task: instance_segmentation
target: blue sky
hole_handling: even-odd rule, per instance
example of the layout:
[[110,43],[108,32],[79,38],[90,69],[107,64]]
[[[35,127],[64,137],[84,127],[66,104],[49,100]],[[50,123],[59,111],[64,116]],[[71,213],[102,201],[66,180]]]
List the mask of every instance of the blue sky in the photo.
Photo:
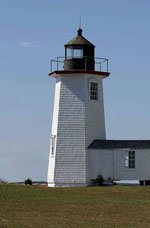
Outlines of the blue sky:
[[104,81],[104,93],[106,124],[107,137],[113,139],[150,139],[150,128],[149,124],[150,108],[150,92],[149,88],[150,82],[149,64],[150,56],[150,2],[147,0],[143,1],[137,0],[114,0],[72,1],[66,0],[62,1],[48,0],[28,0],[24,1],[16,0],[0,0],[0,103],[1,107],[0,112],[0,177],[10,181],[22,181],[29,176],[35,180],[46,180],[48,164],[49,146],[49,139],[51,128],[51,122],[53,105],[54,85],[54,80],[48,77],[50,59],[55,57],[64,55],[64,44],[76,35],[76,31],[79,23],[79,16],[82,16],[82,21],[83,35],[96,45],[96,56],[109,58],[110,62],[109,69],[111,73],[110,77]]

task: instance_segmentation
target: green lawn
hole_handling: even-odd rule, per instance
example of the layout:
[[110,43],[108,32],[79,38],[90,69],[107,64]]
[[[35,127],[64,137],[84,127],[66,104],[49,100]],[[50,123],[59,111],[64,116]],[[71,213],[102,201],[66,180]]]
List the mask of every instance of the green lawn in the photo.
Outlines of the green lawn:
[[10,185],[12,184],[0,184],[0,228],[3,227],[33,227],[37,228],[56,227],[76,227],[80,228],[89,227],[132,227],[150,227],[150,187],[137,186],[127,187],[123,186],[103,187],[68,188],[50,188],[38,186]]

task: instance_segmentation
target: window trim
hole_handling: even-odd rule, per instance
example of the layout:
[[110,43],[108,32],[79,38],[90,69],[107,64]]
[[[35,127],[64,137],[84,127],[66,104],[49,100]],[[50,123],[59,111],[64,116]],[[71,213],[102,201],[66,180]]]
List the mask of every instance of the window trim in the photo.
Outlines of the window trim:
[[124,161],[124,165],[125,169],[130,170],[135,170],[136,168],[136,155],[135,150],[127,150],[129,151],[125,151]]
[[[89,100],[93,102],[94,100],[95,102],[99,100],[99,84],[97,80],[89,80]],[[94,85],[95,83],[97,87],[97,91],[93,91],[95,90],[91,91],[91,86],[92,82]],[[96,96],[96,99],[92,99],[91,97],[92,93],[91,95],[92,92],[96,94],[94,95],[93,93],[93,97]]]
[[[78,48],[80,47],[76,48],[78,47],[73,48],[75,47],[67,47],[66,50],[66,59],[83,59],[83,48]],[[76,51],[79,51],[80,52],[79,55],[76,55]]]
[[56,135],[51,135],[50,138],[50,148],[51,152],[50,150],[51,157],[54,157],[55,156],[56,144]]
[[[73,48],[72,58],[83,58],[83,49],[81,48]],[[76,51],[79,51],[79,55],[77,54],[76,56]]]

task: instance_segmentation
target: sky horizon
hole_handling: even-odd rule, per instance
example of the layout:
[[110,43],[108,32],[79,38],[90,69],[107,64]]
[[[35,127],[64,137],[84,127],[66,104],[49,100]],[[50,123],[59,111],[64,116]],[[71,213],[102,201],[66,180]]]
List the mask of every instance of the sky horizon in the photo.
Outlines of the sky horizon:
[[149,117],[150,113],[149,88],[150,78],[148,70],[150,55],[150,47],[149,43],[150,37],[150,16],[149,12],[150,6],[150,2],[146,1],[142,2],[138,0],[128,1],[121,1],[117,0],[111,1],[99,1],[95,0],[87,4],[83,1],[78,0],[74,3],[73,1],[65,0],[59,3],[53,0],[46,0],[42,1],[28,0],[24,2],[17,0],[12,1],[6,0],[0,0],[0,26],[1,30],[0,43],[0,102],[1,106],[0,131],[0,178],[10,181],[23,181],[30,176],[34,180],[46,181],[47,175],[49,151],[49,142],[51,131],[54,91],[55,80],[47,76],[50,70],[50,60],[58,56],[64,56],[64,44],[75,36],[79,25],[79,17],[81,16],[81,26],[83,30],[83,35],[96,46],[96,56],[109,58],[109,65],[110,77],[104,80],[103,86],[104,92],[105,118],[107,139],[150,139]]

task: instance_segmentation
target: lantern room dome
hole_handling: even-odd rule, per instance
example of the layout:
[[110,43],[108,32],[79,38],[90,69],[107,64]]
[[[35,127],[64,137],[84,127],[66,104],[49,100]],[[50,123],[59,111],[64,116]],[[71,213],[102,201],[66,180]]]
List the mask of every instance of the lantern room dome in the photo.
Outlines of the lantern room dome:
[[87,45],[95,47],[93,44],[84,37],[82,35],[82,30],[80,27],[77,31],[77,33],[76,37],[75,37],[63,46],[67,47],[65,46],[83,45]]

